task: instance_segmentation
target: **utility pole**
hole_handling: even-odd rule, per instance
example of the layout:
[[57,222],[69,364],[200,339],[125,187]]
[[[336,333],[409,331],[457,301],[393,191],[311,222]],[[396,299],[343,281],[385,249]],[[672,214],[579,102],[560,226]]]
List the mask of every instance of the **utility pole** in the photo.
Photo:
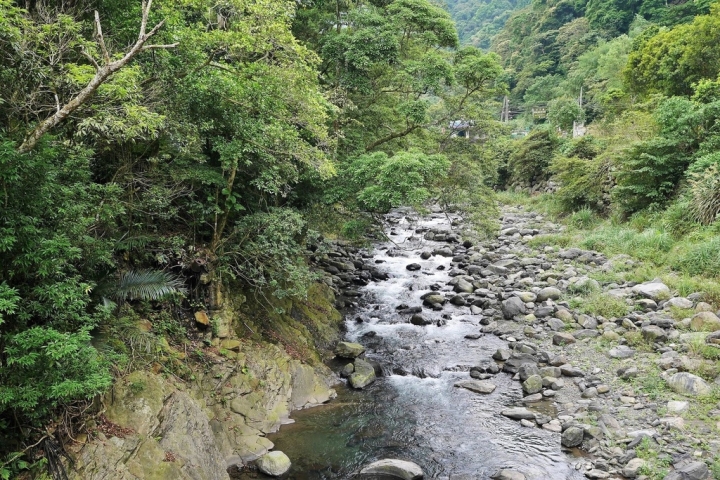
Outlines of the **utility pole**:
[[580,94],[579,99],[579,106],[582,107],[583,105],[583,86],[581,86]]

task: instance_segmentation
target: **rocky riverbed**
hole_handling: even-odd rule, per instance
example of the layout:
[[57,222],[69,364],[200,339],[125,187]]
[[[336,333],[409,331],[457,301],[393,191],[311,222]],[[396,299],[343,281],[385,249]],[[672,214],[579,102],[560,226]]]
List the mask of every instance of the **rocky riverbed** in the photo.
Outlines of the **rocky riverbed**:
[[[500,235],[492,241],[474,244],[456,234],[461,219],[436,212],[423,217],[404,209],[387,216],[388,241],[369,252],[341,246],[317,260],[329,275],[325,281],[336,290],[347,313],[348,341],[363,345],[342,345],[336,353],[347,360],[338,367],[351,385],[377,395],[390,391],[394,401],[411,411],[400,414],[415,426],[398,439],[391,435],[372,445],[373,453],[357,456],[364,463],[390,454],[418,462],[429,477],[457,479],[612,478],[708,479],[720,446],[718,435],[720,412],[715,348],[720,351],[720,318],[699,292],[680,298],[658,279],[642,283],[608,283],[601,280],[629,258],[608,258],[597,252],[543,244],[542,235],[557,232],[564,228],[520,207],[504,207]],[[350,462],[336,470],[333,478],[341,478],[359,465]],[[295,469],[296,478],[332,478],[321,475],[315,476]],[[302,428],[293,432],[302,439]]]

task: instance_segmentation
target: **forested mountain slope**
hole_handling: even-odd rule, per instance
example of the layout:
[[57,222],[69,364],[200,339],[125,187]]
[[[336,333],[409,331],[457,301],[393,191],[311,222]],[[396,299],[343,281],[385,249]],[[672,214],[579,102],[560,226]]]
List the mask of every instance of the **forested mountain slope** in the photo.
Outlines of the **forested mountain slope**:
[[531,0],[447,0],[447,7],[456,25],[461,43],[473,45],[486,50],[490,47],[492,39],[503,27],[514,11],[529,4]]

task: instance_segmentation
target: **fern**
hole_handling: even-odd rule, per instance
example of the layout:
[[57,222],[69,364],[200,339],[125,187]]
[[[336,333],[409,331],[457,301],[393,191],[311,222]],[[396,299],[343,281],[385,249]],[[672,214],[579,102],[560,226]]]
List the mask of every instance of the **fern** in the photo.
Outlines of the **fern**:
[[118,283],[112,288],[111,296],[119,302],[126,300],[159,300],[176,293],[185,293],[185,289],[181,280],[167,272],[152,270],[132,270],[122,274],[119,279]]

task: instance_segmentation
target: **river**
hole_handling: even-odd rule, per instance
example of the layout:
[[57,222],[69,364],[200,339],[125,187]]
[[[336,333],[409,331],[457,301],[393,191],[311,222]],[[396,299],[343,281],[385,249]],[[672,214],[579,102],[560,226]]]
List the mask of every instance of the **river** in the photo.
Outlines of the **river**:
[[[479,335],[481,314],[472,315],[469,307],[446,304],[441,311],[424,310],[422,314],[433,320],[432,325],[416,326],[408,322],[409,315],[398,313],[398,305],[417,306],[422,304],[421,296],[433,290],[443,293],[453,289],[446,283],[452,279],[452,257],[436,255],[424,260],[418,255],[448,246],[444,243],[424,239],[423,232],[431,229],[450,230],[452,218],[440,213],[419,216],[408,210],[397,210],[388,215],[386,232],[390,240],[375,245],[368,260],[390,275],[390,280],[371,283],[361,289],[357,308],[346,314],[347,339],[366,345],[366,358],[378,363],[384,374],[364,390],[352,390],[343,385],[338,386],[338,396],[327,405],[293,413],[294,422],[268,438],[294,462],[287,478],[305,480],[350,478],[364,465],[380,458],[396,458],[413,461],[423,468],[426,478],[444,478],[452,480],[488,479],[501,468],[524,473],[527,479],[580,479],[585,477],[572,466],[572,458],[561,450],[559,435],[539,428],[528,428],[499,414],[503,408],[522,405],[522,390],[507,372],[496,375],[491,380],[498,388],[487,396],[453,386],[457,381],[469,379],[469,367],[493,363],[491,355],[506,342],[492,335]],[[555,407],[549,402],[533,407],[552,416]],[[420,270],[412,271],[405,268],[410,263],[420,263]]]

